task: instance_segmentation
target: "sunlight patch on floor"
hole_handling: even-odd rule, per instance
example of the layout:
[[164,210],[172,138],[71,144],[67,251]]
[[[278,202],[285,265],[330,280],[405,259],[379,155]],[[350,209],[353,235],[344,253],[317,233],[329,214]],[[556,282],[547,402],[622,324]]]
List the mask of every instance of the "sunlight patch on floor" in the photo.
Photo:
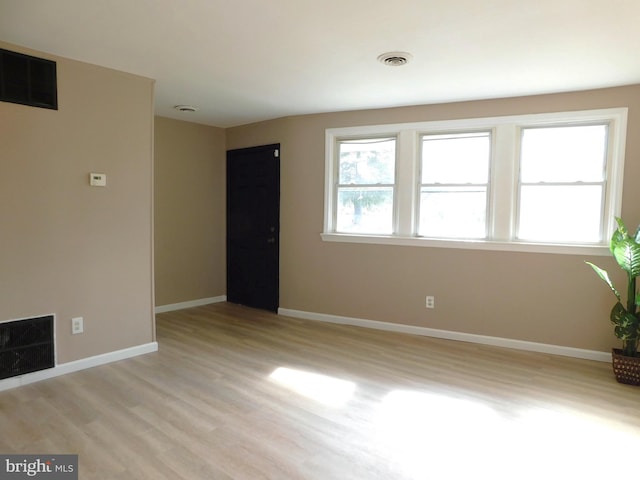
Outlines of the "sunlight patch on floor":
[[376,414],[378,445],[403,473],[413,478],[455,479],[459,478],[530,479],[604,478],[619,469],[621,456],[625,454],[619,450],[622,445],[626,453],[640,451],[640,434],[592,417],[583,416],[576,412],[536,408],[524,409],[518,417],[505,417],[482,402],[441,394],[399,390],[390,393],[383,399]]
[[337,407],[345,404],[354,394],[356,387],[355,383],[324,375],[285,367],[278,367],[269,377],[281,385],[299,394],[316,401],[325,405]]

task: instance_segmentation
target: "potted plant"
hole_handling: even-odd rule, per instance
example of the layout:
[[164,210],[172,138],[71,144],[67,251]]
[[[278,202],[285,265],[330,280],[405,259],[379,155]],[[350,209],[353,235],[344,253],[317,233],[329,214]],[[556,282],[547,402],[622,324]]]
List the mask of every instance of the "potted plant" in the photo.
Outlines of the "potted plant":
[[622,342],[622,349],[612,349],[613,368],[618,382],[635,385],[640,385],[640,355],[638,351],[640,336],[640,295],[636,288],[636,280],[640,273],[640,225],[634,236],[630,235],[622,219],[615,218],[618,226],[613,234],[610,243],[610,250],[617,263],[627,273],[627,294],[625,304],[621,295],[615,287],[606,271],[590,262],[587,262],[604,282],[605,281],[618,300],[611,310],[610,318],[614,326],[614,333]]

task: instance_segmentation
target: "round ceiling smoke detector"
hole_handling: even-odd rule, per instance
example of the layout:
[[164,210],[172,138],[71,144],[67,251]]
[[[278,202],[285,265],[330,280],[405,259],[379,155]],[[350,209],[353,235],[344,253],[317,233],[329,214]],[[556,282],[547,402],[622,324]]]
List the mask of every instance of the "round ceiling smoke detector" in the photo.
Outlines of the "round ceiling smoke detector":
[[180,112],[194,112],[198,111],[198,108],[194,106],[188,105],[177,105],[173,107]]
[[406,52],[389,52],[380,55],[377,57],[378,61],[379,61],[385,65],[392,66],[401,66],[406,64],[412,59],[412,55]]

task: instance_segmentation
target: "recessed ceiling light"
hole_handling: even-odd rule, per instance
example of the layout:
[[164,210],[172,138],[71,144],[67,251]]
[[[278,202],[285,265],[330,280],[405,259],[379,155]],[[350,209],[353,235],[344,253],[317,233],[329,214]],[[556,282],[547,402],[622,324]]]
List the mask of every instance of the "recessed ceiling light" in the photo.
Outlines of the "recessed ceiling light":
[[382,54],[377,57],[378,61],[379,61],[385,65],[392,66],[401,66],[406,64],[412,59],[412,55],[406,52],[389,52]]
[[174,108],[175,109],[181,112],[194,112],[198,111],[198,108],[194,106],[190,105],[175,105]]

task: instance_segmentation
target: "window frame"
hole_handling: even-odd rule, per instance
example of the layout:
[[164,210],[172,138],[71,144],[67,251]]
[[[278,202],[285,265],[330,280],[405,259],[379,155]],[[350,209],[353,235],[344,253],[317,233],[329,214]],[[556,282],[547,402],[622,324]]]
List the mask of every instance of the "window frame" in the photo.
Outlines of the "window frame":
[[[517,183],[516,204],[514,233],[514,237],[520,236],[521,216],[521,206],[522,190],[523,186],[545,186],[539,184],[544,182],[533,183],[531,182],[523,182],[520,169],[522,165],[522,142],[524,135],[524,131],[528,129],[547,128],[579,127],[598,126],[605,126],[606,131],[605,158],[605,162],[603,174],[603,178],[600,182],[550,182],[545,184],[549,186],[554,186],[563,183],[566,185],[583,186],[601,184],[603,190],[601,194],[601,217],[600,221],[601,225],[604,230],[601,234],[600,244],[609,240],[607,232],[615,228],[613,222],[607,223],[607,209],[610,199],[608,192],[609,181],[611,170],[610,168],[611,160],[610,121],[600,121],[574,122],[556,124],[529,126],[531,125],[519,126],[517,131],[518,139],[518,156],[517,160],[518,174],[516,179]],[[563,244],[571,245],[577,242],[564,242]],[[517,241],[528,241],[526,238],[524,239],[517,239]]]
[[[491,221],[490,215],[491,193],[491,177],[494,140],[494,134],[493,129],[489,129],[471,130],[467,129],[463,131],[455,131],[444,133],[420,132],[418,137],[419,147],[418,169],[417,178],[418,182],[417,203],[414,208],[416,219],[414,236],[418,238],[427,239],[450,240],[486,240],[490,237],[488,232]],[[467,238],[455,237],[432,237],[420,234],[420,228],[419,219],[421,215],[421,196],[423,187],[431,185],[439,185],[436,183],[427,184],[422,182],[423,152],[425,137],[442,137],[449,136],[456,137],[467,136],[470,138],[485,135],[489,138],[489,154],[487,170],[487,179],[484,185],[486,189],[485,193],[486,197],[485,210],[485,225],[483,237],[471,237]],[[468,186],[473,187],[481,184],[468,183],[470,184],[440,184],[446,187],[464,187]]]
[[[608,255],[609,234],[615,229],[615,217],[621,213],[624,163],[628,107],[605,109],[419,122],[334,128],[325,130],[325,171],[324,224],[321,236],[323,241],[429,247],[592,255]],[[518,189],[521,133],[524,128],[595,124],[608,124],[608,136],[603,219],[603,234],[599,243],[549,243],[516,240],[519,190]],[[489,191],[486,239],[443,239],[417,236],[419,211],[421,148],[422,135],[455,133],[491,131],[491,147]],[[389,235],[335,233],[335,212],[337,199],[334,179],[336,178],[338,141],[345,139],[371,138],[376,136],[396,137],[396,186],[394,192],[394,233]]]
[[[389,184],[356,184],[353,186],[368,187],[384,187],[392,189],[392,204],[391,235],[395,235],[396,229],[397,207],[396,197],[398,189],[397,175],[398,155],[397,149],[398,145],[398,140],[396,135],[376,135],[372,136],[342,137],[336,139],[334,144],[335,148],[335,156],[334,175],[332,181],[333,190],[332,191],[333,198],[332,200],[335,207],[332,213],[331,223],[334,233],[341,235],[350,233],[337,231],[339,195],[341,188],[348,188],[350,184],[340,184],[340,143],[345,142],[354,141],[381,140],[385,139],[394,141],[394,151],[395,155],[394,164],[394,174],[393,183]],[[380,235],[373,233],[360,233],[354,235]]]

